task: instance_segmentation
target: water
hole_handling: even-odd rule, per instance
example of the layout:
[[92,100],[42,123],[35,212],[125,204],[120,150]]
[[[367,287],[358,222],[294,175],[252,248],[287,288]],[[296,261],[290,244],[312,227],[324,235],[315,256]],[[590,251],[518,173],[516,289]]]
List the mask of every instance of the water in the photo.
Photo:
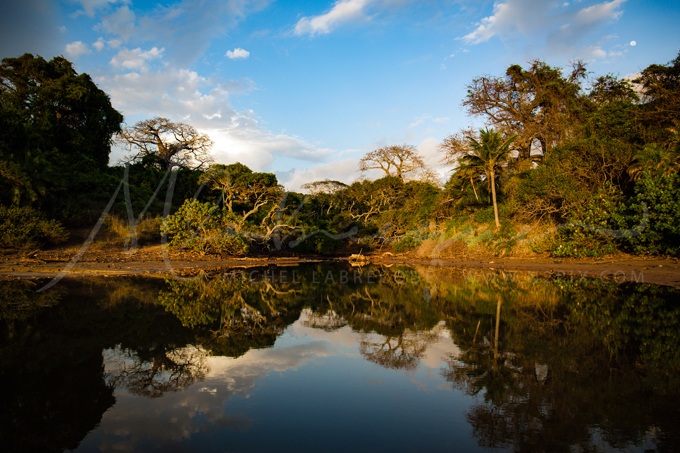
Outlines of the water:
[[122,278],[65,280],[46,292],[35,292],[45,281],[0,281],[0,443],[6,451],[485,451],[496,450],[565,451],[680,451],[680,311],[678,291],[656,286],[621,284],[598,280],[544,279],[534,275],[421,267],[351,268],[337,264],[314,264],[283,268],[270,267],[217,271],[199,278],[167,280]]

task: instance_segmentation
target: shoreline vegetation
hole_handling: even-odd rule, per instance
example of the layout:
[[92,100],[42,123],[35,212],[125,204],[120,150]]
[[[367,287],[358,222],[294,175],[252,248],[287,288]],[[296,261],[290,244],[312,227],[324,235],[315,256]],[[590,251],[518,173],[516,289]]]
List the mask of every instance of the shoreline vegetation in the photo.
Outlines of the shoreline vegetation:
[[547,256],[519,257],[508,256],[500,258],[480,255],[461,257],[450,256],[424,257],[412,252],[399,254],[387,253],[375,253],[363,255],[360,263],[352,262],[349,256],[326,257],[314,256],[278,256],[224,257],[201,254],[190,251],[180,251],[161,245],[142,246],[132,252],[104,243],[94,243],[78,262],[68,265],[79,250],[79,246],[67,246],[29,252],[18,250],[5,250],[0,259],[0,280],[15,279],[53,278],[62,275],[68,278],[127,276],[155,278],[186,277],[217,274],[231,270],[244,269],[256,269],[269,266],[297,266],[304,263],[324,261],[343,261],[358,267],[369,265],[385,266],[402,265],[417,267],[448,267],[493,273],[501,272],[518,273],[529,273],[547,277],[599,279],[621,283],[633,283],[652,284],[680,288],[680,259],[669,257],[635,256],[619,254],[596,258],[574,258],[558,259]]
[[[219,164],[212,161],[210,137],[187,124],[156,116],[129,126],[88,74],[78,74],[63,56],[48,60],[28,54],[0,62],[0,275],[7,277],[70,274],[155,274],[208,272],[212,268],[346,259],[356,264],[407,264],[469,267],[594,277],[679,286],[680,216],[680,54],[667,64],[652,64],[631,79],[611,75],[593,76],[582,61],[565,70],[538,60],[508,67],[504,75],[477,77],[468,84],[462,107],[485,128],[455,131],[438,146],[443,160],[452,170],[444,183],[411,144],[389,145],[366,153],[357,163],[363,177],[349,184],[331,179],[307,182],[298,193],[282,187],[274,173],[254,171],[241,163]],[[110,166],[109,157],[114,144],[129,150],[125,162]]]

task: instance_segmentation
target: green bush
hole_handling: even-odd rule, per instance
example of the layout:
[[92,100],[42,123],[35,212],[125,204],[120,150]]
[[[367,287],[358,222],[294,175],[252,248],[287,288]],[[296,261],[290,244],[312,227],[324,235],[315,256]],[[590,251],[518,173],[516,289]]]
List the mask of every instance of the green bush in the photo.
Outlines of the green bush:
[[406,236],[394,244],[394,249],[396,253],[400,253],[408,251],[416,248],[422,244],[422,238],[416,234],[417,235],[411,234],[407,234]]
[[41,213],[29,207],[5,206],[0,206],[0,247],[19,248],[30,248],[47,244],[55,244],[63,242],[68,238],[68,234],[60,223],[55,220],[44,219]]
[[630,235],[623,238],[624,244],[637,253],[667,254],[676,256],[680,255],[680,175],[676,174],[653,176],[645,172],[635,185],[635,194],[632,198],[628,208],[631,213],[629,223],[634,225]]
[[618,251],[618,238],[622,236],[626,230],[625,225],[625,220],[621,214],[623,205],[623,196],[620,190],[611,184],[605,184],[599,191],[572,211],[569,222],[559,227],[551,253],[557,257],[594,257],[613,253]]
[[236,232],[233,227],[233,220],[226,210],[208,202],[203,203],[193,199],[187,199],[175,213],[167,217],[161,228],[161,233],[169,235],[169,245],[182,247],[201,252],[233,255],[238,256],[244,255],[248,252],[249,246],[244,237]]
[[[487,206],[487,207],[479,209],[474,212],[473,217],[474,221],[479,224],[493,223],[495,222],[494,211],[493,206]],[[499,205],[499,218],[501,215],[502,205]]]

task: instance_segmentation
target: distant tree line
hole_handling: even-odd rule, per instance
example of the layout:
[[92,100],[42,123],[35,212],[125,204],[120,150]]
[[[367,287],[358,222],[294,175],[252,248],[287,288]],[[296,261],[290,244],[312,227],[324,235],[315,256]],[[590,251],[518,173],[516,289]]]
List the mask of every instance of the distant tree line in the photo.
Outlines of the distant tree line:
[[[442,156],[455,169],[443,186],[411,144],[388,146],[367,153],[359,162],[361,172],[382,172],[380,179],[362,178],[348,185],[335,180],[313,181],[302,186],[308,193],[287,192],[272,173],[256,172],[241,163],[215,164],[210,157],[212,140],[189,125],[158,117],[125,127],[122,116],[87,74],[77,74],[69,61],[60,56],[49,61],[27,54],[1,60],[0,72],[0,244],[5,247],[35,246],[63,241],[70,229],[94,225],[115,193],[107,225],[129,241],[157,241],[163,236],[171,245],[212,253],[239,255],[251,253],[335,254],[361,250],[408,251],[430,240],[481,246],[494,253],[511,253],[522,242],[534,252],[546,252],[558,256],[586,256],[618,252],[680,255],[680,227],[676,221],[680,210],[680,55],[667,64],[653,64],[632,78],[621,79],[611,74],[591,79],[584,64],[578,62],[566,72],[536,59],[527,68],[512,64],[503,75],[474,78],[461,105],[486,124],[481,131],[465,129],[452,134],[440,144]],[[125,165],[109,166],[109,155],[114,141],[130,151]]]

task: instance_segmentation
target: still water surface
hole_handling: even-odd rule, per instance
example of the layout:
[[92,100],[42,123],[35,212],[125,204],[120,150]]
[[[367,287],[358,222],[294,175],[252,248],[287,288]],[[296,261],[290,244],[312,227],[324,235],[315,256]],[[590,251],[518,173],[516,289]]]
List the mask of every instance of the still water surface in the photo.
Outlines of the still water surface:
[[6,451],[486,451],[494,450],[565,451],[680,451],[680,292],[662,287],[591,280],[545,279],[533,275],[420,267],[367,267],[356,269],[336,264],[315,264],[284,268],[274,267],[219,271],[199,278],[162,280],[124,278],[64,280],[46,292],[35,293],[44,281],[0,281],[0,443]]

